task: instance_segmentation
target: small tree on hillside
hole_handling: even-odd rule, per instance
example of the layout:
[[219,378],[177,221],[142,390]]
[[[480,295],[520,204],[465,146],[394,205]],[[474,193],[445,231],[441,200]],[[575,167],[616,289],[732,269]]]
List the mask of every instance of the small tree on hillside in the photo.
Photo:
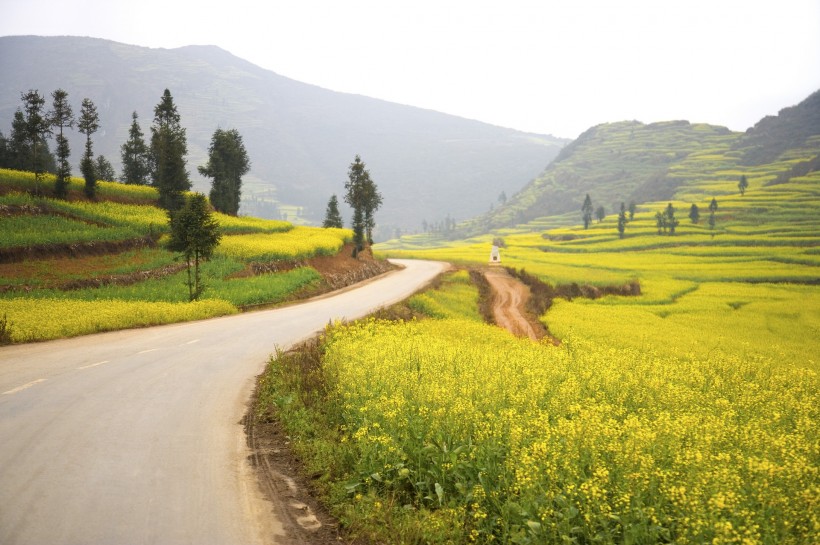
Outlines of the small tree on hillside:
[[121,147],[121,157],[123,168],[122,177],[121,181],[127,184],[133,184],[144,185],[149,182],[150,169],[148,148],[145,142],[143,133],[138,122],[138,115],[135,110],[132,114],[132,122],[129,132],[129,138]]
[[584,201],[581,208],[582,213],[582,217],[584,225],[584,229],[588,229],[589,226],[592,220],[593,212],[593,207],[591,199],[589,195],[590,194],[586,194]]
[[338,206],[338,200],[335,194],[331,196],[328,202],[325,217],[323,224],[323,228],[343,228],[343,221]]
[[104,155],[99,155],[95,162],[95,170],[96,178],[101,181],[114,181],[116,177],[116,174],[112,164],[106,159]]
[[710,214],[708,221],[710,231],[712,232],[712,236],[714,236],[714,230],[716,222],[716,212],[718,208],[718,204],[715,197],[713,198],[709,206]]
[[700,216],[698,205],[693,203],[690,208],[688,216],[693,224],[698,224]]
[[658,211],[655,216],[658,235],[666,234],[668,225],[667,221],[667,216],[664,212]]
[[[209,259],[222,236],[217,222],[212,216],[209,203],[204,194],[196,193],[186,198],[183,206],[177,211],[169,212],[171,235],[168,248],[173,251],[181,252],[186,260],[188,276],[189,301],[197,300],[204,291],[205,287],[201,280],[200,267],[200,260]],[[192,276],[192,264],[195,270]]]
[[68,185],[71,174],[71,168],[68,159],[70,155],[70,149],[68,141],[64,134],[64,129],[73,127],[75,121],[72,109],[68,101],[68,93],[62,89],[57,89],[52,94],[53,101],[52,108],[48,116],[51,127],[59,129],[56,139],[57,170],[55,184],[55,193],[58,198],[65,198],[67,194]]
[[[32,170],[32,149],[28,138],[25,117],[21,109],[17,109],[13,115],[11,132],[6,141],[6,157],[5,168],[17,170]],[[41,170],[56,173],[56,163],[48,148],[48,144],[45,136],[41,136],[36,150],[37,164]]]
[[629,209],[629,221],[630,221],[634,220],[634,216],[636,212],[637,207],[635,202],[634,201],[630,201],[628,211]]
[[674,236],[676,228],[679,224],[679,221],[675,218],[675,214],[676,210],[671,203],[669,203],[665,213],[667,220],[667,225],[669,229],[670,236]]
[[598,221],[598,223],[600,223],[605,219],[606,215],[605,209],[603,205],[601,205],[596,209],[595,214],[596,218]]
[[748,187],[749,186],[748,181],[745,175],[741,175],[740,179],[738,183],[738,187],[741,194],[741,195],[745,195],[745,192]]
[[620,207],[620,211],[618,217],[618,223],[617,227],[620,238],[624,238],[625,231],[625,227],[629,220],[627,216],[627,213],[625,205],[622,201]]
[[198,171],[204,176],[212,178],[212,188],[209,195],[210,202],[217,211],[234,216],[237,215],[240,207],[242,178],[250,169],[250,161],[241,136],[236,129],[224,130],[219,128],[214,132],[209,148],[208,164],[198,167]]
[[84,191],[85,195],[91,199],[95,198],[97,177],[95,165],[93,159],[93,147],[91,137],[99,128],[99,117],[94,103],[90,99],[86,98],[82,101],[80,117],[78,121],[78,126],[79,132],[86,135],[86,142],[84,155],[80,167],[85,180]]

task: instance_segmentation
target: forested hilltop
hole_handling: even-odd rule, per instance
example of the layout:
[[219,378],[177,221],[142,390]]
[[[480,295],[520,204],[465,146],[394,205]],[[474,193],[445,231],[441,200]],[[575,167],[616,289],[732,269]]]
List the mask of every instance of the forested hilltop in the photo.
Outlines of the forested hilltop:
[[[744,133],[733,132],[723,127],[679,121],[646,124],[634,121],[603,124],[592,127],[563,149],[554,162],[520,192],[493,210],[452,230],[447,236],[453,238],[521,225],[548,216],[567,215],[562,222],[569,224],[581,222],[580,211],[586,195],[590,195],[596,209],[602,205],[606,216],[618,214],[620,202],[637,204],[673,199],[686,200],[692,184],[702,186],[723,181],[734,182],[713,190],[715,196],[737,191],[736,184],[749,168],[785,160],[773,170],[782,182],[811,166],[799,167],[796,163],[809,163],[807,157],[820,155],[820,90],[795,106],[783,109],[777,116],[768,116]],[[776,182],[768,178],[753,181],[753,185]],[[553,217],[551,224],[562,221]],[[795,164],[787,163],[793,157]]]
[[[567,141],[549,136],[524,133],[436,112],[328,90],[295,81],[258,67],[214,46],[192,46],[175,49],[150,49],[88,37],[0,37],[0,129],[7,137],[14,113],[20,105],[20,94],[36,88],[43,95],[61,87],[73,98],[88,97],[98,106],[100,129],[95,135],[95,150],[113,162],[115,172],[120,175],[120,147],[127,139],[133,111],[137,112],[144,131],[150,123],[154,106],[165,88],[173,93],[188,139],[189,165],[203,165],[214,128],[235,129],[243,136],[252,165],[244,183],[242,212],[254,216],[320,223],[327,200],[344,177],[345,168],[356,153],[365,158],[383,193],[385,205],[379,214],[382,235],[392,236],[396,230],[420,230],[423,221],[436,223],[448,216],[462,220],[485,211],[502,191],[512,195],[551,161]],[[81,135],[69,134],[75,173],[81,153]],[[193,188],[201,192],[208,183],[192,169]]]

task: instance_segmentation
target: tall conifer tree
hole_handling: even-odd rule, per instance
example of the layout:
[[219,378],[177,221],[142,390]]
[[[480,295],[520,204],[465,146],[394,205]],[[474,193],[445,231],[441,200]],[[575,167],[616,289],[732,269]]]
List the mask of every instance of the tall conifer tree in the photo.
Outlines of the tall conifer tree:
[[149,181],[150,172],[148,150],[143,133],[138,122],[138,115],[135,110],[132,114],[132,122],[129,132],[129,138],[121,147],[121,158],[123,167],[122,182],[129,184],[146,185]]
[[40,194],[41,190],[40,184],[44,170],[39,154],[39,148],[44,142],[45,138],[51,135],[51,126],[43,110],[45,99],[37,90],[30,89],[27,93],[21,93],[23,104],[23,117],[24,123],[22,127],[24,137],[29,147],[30,154],[29,158],[31,171],[35,173],[35,192]]
[[359,155],[356,155],[354,161],[349,167],[348,180],[345,185],[346,193],[344,199],[353,209],[352,227],[354,232],[354,256],[363,249],[366,241],[372,242],[372,230],[375,225],[374,214],[382,203],[382,198],[375,184],[370,177],[370,173],[366,168]]
[[153,185],[158,189],[160,206],[170,211],[176,210],[182,207],[185,202],[184,192],[191,188],[191,184],[186,167],[187,144],[186,131],[180,124],[180,117],[169,90],[165,89],[162,98],[155,108],[153,124],[151,128],[152,133],[150,151]]
[[94,103],[90,99],[84,98],[82,103],[80,116],[78,122],[78,126],[79,132],[86,135],[86,142],[84,155],[80,167],[85,180],[84,191],[85,195],[92,200],[96,195],[96,183],[97,179],[96,170],[93,158],[93,147],[91,135],[99,129],[99,117]]
[[593,217],[593,207],[591,199],[589,195],[590,194],[586,194],[581,210],[582,212],[582,217],[585,229],[588,229]]
[[50,125],[58,130],[56,137],[57,171],[55,185],[55,195],[60,198],[65,198],[67,194],[68,183],[71,173],[71,168],[68,159],[70,155],[70,150],[68,141],[64,134],[64,129],[73,127],[75,121],[72,109],[68,101],[68,93],[62,89],[57,89],[52,94],[53,101],[52,108],[49,114],[49,119]]

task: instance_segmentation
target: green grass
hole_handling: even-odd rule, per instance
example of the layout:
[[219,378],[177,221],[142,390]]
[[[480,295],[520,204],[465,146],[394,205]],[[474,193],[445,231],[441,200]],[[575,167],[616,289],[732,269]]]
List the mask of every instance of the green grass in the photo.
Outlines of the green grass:
[[137,230],[130,227],[103,227],[64,217],[47,215],[33,215],[31,216],[10,216],[0,217],[0,230],[3,234],[0,244],[0,248],[24,247],[95,242],[121,241],[139,237],[141,233]]

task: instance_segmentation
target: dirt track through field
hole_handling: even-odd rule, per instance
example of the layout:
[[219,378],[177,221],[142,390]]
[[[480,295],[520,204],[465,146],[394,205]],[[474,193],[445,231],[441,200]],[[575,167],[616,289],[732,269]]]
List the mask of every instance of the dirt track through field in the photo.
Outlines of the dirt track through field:
[[515,335],[529,338],[538,341],[539,335],[527,317],[525,306],[530,295],[529,288],[524,284],[509,275],[504,268],[492,268],[485,271],[485,276],[494,293],[492,312],[497,325],[506,329]]

